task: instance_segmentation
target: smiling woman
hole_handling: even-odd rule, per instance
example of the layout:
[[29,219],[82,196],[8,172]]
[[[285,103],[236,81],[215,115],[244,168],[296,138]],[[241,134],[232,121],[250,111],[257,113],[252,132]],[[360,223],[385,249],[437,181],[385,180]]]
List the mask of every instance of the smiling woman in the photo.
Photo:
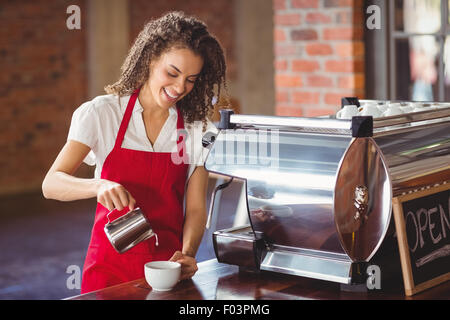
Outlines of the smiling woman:
[[[105,88],[107,92],[120,95],[130,94],[137,88],[142,86],[147,80],[153,66],[148,67],[148,63],[155,62],[166,53],[172,49],[186,49],[203,60],[203,65],[195,80],[196,85],[192,92],[182,101],[178,105],[188,123],[198,120],[204,120],[212,108],[212,100],[215,95],[214,90],[215,86],[219,97],[222,88],[227,89],[225,78],[226,66],[223,50],[218,40],[208,32],[206,24],[192,17],[188,17],[179,12],[172,12],[156,20],[150,21],[139,34],[122,67],[122,75],[117,82]],[[175,69],[171,70],[180,71]]]
[[[150,21],[139,34],[122,67],[122,74],[117,82],[104,88],[110,94],[97,97],[83,104],[74,112],[67,141],[43,181],[43,193],[46,198],[68,201],[96,197],[98,203],[88,251],[83,270],[81,292],[83,293],[144,277],[144,263],[157,260],[169,260],[181,263],[181,279],[191,278],[197,270],[195,256],[201,241],[206,222],[206,201],[207,173],[203,166],[207,152],[203,148],[201,139],[205,130],[216,131],[215,126],[207,119],[213,110],[213,97],[220,97],[221,89],[226,89],[225,74],[226,68],[223,50],[217,39],[209,33],[205,24],[180,12],[171,12],[158,19]],[[152,238],[141,242],[126,252],[119,254],[112,247],[103,230],[110,211],[112,220],[137,207],[142,210],[159,239],[157,246]],[[83,161],[96,166],[95,177],[91,179],[76,178],[73,174]]]

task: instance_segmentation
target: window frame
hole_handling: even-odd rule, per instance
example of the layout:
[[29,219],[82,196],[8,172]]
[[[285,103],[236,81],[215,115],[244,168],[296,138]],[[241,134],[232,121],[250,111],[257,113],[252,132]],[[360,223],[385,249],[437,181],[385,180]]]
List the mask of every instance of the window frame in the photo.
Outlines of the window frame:
[[398,39],[408,39],[415,36],[434,36],[437,40],[439,44],[438,69],[438,77],[437,81],[438,95],[437,97],[438,101],[445,101],[444,60],[444,56],[443,55],[446,36],[450,36],[448,18],[448,0],[441,0],[441,26],[440,30],[434,33],[412,33],[395,30],[395,1],[388,1],[389,5],[388,11],[389,17],[389,53],[390,69],[389,67],[390,87],[390,97],[396,98],[397,94],[396,85],[396,78],[395,65],[396,61],[395,42]]
[[445,80],[444,49],[446,37],[450,37],[449,8],[449,0],[441,0],[441,27],[437,32],[431,33],[413,33],[395,30],[395,0],[366,0],[364,10],[367,14],[366,8],[371,5],[376,5],[381,9],[382,28],[378,30],[371,30],[365,29],[366,67],[366,95],[368,99],[391,100],[397,100],[396,48],[394,43],[398,39],[407,39],[417,36],[432,36],[436,38],[439,45],[438,62],[437,97],[434,97],[434,101],[445,102]]

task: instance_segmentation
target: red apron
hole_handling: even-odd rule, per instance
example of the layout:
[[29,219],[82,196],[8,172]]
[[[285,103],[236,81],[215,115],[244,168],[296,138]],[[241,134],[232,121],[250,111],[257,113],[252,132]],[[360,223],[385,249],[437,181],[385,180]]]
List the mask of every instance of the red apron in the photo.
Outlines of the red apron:
[[[136,206],[142,209],[158,237],[159,245],[155,246],[155,237],[145,240],[129,250],[121,254],[117,253],[105,235],[104,227],[107,222],[106,215],[109,211],[98,202],[89,246],[83,269],[81,294],[144,277],[144,264],[150,261],[170,259],[176,250],[182,250],[183,205],[188,166],[186,161],[175,161],[171,159],[180,159],[180,153],[184,152],[185,136],[179,136],[178,145],[178,155],[172,158],[172,153],[147,152],[122,148],[122,143],[140,90],[137,90],[130,98],[113,149],[106,159],[102,169],[101,178],[120,183],[136,200]],[[181,114],[178,109],[177,132],[184,129],[184,122]],[[111,221],[126,213],[130,209],[115,212],[110,215]],[[181,158],[185,160],[186,154],[181,154]]]

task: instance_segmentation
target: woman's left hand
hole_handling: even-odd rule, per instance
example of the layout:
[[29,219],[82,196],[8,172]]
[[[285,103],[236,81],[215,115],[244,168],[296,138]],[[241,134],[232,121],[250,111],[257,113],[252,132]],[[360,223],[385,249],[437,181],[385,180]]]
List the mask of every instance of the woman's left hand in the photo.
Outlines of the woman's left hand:
[[184,254],[180,251],[176,251],[169,261],[172,261],[177,262],[181,264],[181,273],[180,280],[183,280],[191,278],[196,272],[198,269],[197,264],[195,258],[189,256]]

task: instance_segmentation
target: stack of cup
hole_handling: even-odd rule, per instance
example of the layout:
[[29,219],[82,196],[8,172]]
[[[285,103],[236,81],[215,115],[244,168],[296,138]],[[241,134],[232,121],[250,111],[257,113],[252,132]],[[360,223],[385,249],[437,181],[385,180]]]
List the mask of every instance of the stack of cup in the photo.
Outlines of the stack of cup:
[[388,117],[397,116],[402,114],[420,112],[441,108],[445,108],[450,107],[450,104],[442,104],[444,103],[430,105],[426,105],[420,102],[400,103],[396,102],[378,103],[374,101],[370,101],[363,103],[359,108],[355,105],[346,105],[340,110],[336,113],[336,119],[350,119],[354,116],[372,116],[373,118]]

